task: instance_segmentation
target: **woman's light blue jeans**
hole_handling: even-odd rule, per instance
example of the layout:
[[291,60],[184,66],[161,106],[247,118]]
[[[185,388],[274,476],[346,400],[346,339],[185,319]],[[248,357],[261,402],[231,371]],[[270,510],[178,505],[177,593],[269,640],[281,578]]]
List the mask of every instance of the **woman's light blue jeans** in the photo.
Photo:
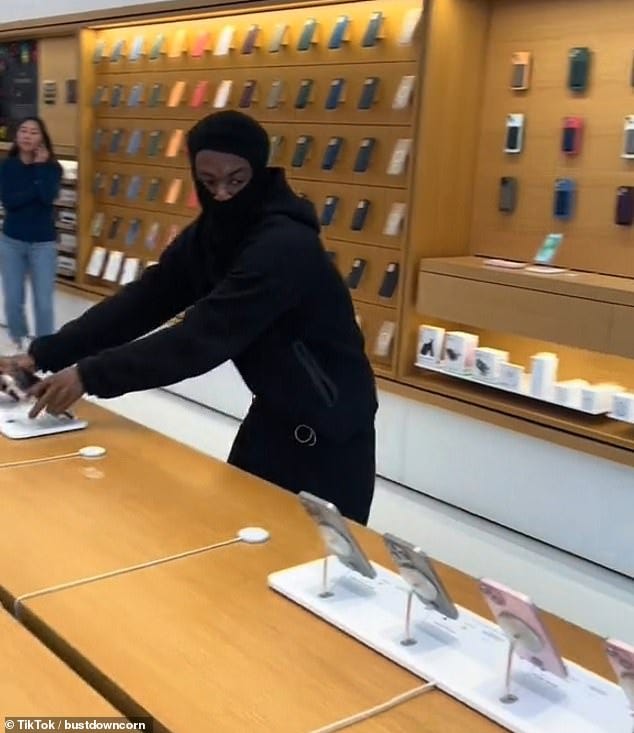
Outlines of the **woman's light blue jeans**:
[[29,335],[25,310],[26,279],[30,280],[33,297],[35,321],[35,336],[49,335],[54,332],[54,308],[53,303],[56,272],[57,252],[56,242],[40,242],[32,243],[15,240],[0,233],[0,271],[2,278],[4,296],[5,314],[10,337],[18,345]]

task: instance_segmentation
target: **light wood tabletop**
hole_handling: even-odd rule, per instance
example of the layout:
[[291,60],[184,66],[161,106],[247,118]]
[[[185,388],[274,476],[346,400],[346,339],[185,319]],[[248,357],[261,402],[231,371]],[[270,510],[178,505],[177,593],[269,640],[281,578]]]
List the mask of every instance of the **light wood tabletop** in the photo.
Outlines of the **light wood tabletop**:
[[11,717],[44,717],[79,716],[120,717],[121,713],[107,702],[5,611],[0,611],[0,636],[2,640],[2,652],[0,656],[0,718]]
[[[92,441],[108,447],[108,457],[95,463],[67,462],[4,470],[0,489],[7,529],[0,538],[0,583],[10,598],[58,582],[118,568],[227,539],[243,526],[262,526],[272,533],[266,545],[237,544],[173,562],[25,600],[22,610],[24,623],[111,702],[128,715],[148,714],[157,720],[156,730],[183,731],[304,733],[378,703],[421,684],[420,680],[267,588],[267,574],[319,557],[323,550],[317,533],[295,496],[104,411],[87,407],[93,418]],[[357,727],[363,732],[486,733],[502,729],[442,693],[434,691]],[[600,639],[547,615],[545,619],[565,656],[611,678]],[[474,580],[439,563],[439,571],[458,603],[488,617]],[[379,534],[356,526],[354,531],[373,560],[392,568]],[[102,477],[86,476],[86,469],[100,473]]]

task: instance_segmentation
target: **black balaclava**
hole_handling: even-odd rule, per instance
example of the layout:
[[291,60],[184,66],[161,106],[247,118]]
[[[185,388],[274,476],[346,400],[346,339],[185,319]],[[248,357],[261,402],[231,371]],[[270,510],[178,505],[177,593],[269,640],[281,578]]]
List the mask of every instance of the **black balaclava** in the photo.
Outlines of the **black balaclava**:
[[[249,229],[260,215],[262,204],[267,192],[267,163],[269,155],[269,138],[263,127],[251,117],[237,111],[229,110],[212,114],[199,121],[188,133],[187,143],[192,175],[202,209],[200,230],[219,260],[231,259],[232,254],[237,254],[243,239]],[[203,150],[234,154],[247,160],[251,165],[253,176],[249,183],[228,201],[216,202],[208,189],[196,178],[195,161],[197,153]]]

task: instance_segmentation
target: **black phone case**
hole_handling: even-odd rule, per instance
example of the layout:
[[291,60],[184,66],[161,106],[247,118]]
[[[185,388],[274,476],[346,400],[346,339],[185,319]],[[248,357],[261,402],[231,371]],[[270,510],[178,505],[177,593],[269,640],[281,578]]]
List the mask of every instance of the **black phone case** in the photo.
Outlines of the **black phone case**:
[[624,149],[624,154],[629,155],[634,155],[634,129],[630,129],[625,131]]
[[370,203],[367,199],[363,199],[357,206],[353,215],[351,225],[351,229],[354,231],[361,231],[364,227],[370,207]]
[[391,299],[394,295],[398,284],[399,278],[400,268],[398,263],[389,263],[387,267],[378,293],[379,297],[386,299]]
[[256,80],[252,79],[246,81],[243,88],[238,104],[239,108],[248,108],[251,106],[255,92],[256,86]]
[[572,215],[574,200],[574,190],[570,188],[567,179],[558,179],[555,183],[555,187],[553,209],[553,216],[558,219],[569,219]]
[[586,90],[589,82],[589,78],[591,55],[590,49],[586,47],[577,47],[570,50],[569,59],[568,88],[574,92],[582,92]]
[[376,142],[374,138],[365,138],[362,142],[357,153],[357,154],[353,168],[353,172],[362,173],[367,171],[369,167]]
[[159,106],[161,96],[163,88],[163,84],[154,84],[149,95],[148,104],[149,107],[155,107]]
[[114,174],[112,178],[111,183],[109,195],[111,197],[115,197],[119,194],[121,183],[121,176],[118,174]]
[[515,210],[517,202],[518,185],[516,177],[505,176],[500,178],[498,209],[500,212],[511,213]]
[[305,109],[309,102],[311,93],[314,83],[314,79],[305,79],[301,81],[295,103],[295,109]]
[[161,180],[156,178],[151,180],[148,189],[147,200],[151,202],[156,201],[159,195],[161,184]]
[[320,224],[323,226],[330,226],[333,221],[339,201],[339,197],[335,196],[330,196],[326,199],[320,220]]
[[506,128],[506,135],[505,148],[509,150],[516,150],[518,146],[520,131],[520,127],[514,125]]
[[374,103],[379,83],[379,77],[371,77],[365,80],[357,107],[362,110],[367,110],[371,108]]
[[110,228],[108,234],[108,239],[116,239],[118,232],[121,219],[120,217],[113,217]]
[[577,128],[567,127],[564,126],[562,130],[561,148],[562,152],[569,153],[574,152],[576,143]]
[[352,267],[346,279],[346,283],[351,290],[357,289],[361,281],[367,264],[366,260],[358,258],[354,260]]
[[615,224],[622,226],[632,226],[634,219],[634,187],[630,186],[622,186],[617,189],[615,217]]
[[343,139],[339,137],[333,139],[333,141],[329,143],[325,151],[321,167],[324,170],[332,170],[335,166],[343,144]]

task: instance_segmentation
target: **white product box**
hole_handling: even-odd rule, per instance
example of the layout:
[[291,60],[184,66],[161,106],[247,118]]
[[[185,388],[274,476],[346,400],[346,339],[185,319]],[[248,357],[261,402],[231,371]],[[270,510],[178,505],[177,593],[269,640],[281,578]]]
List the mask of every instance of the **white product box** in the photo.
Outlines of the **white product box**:
[[423,324],[419,328],[419,334],[417,360],[419,363],[436,365],[440,364],[442,358],[445,338],[445,329],[440,327]]
[[475,360],[475,352],[478,346],[478,335],[465,332],[453,331],[446,334],[443,356],[443,363],[446,370],[458,373],[471,373]]
[[606,413],[611,411],[613,399],[614,395],[625,391],[622,386],[608,383],[597,384],[590,386],[582,390],[582,410],[594,413]]
[[554,387],[557,375],[558,363],[558,358],[556,354],[548,352],[541,352],[531,356],[531,369],[530,392],[531,396],[545,400],[552,400],[554,395]]
[[522,385],[525,373],[525,369],[523,366],[511,363],[503,363],[500,367],[500,372],[499,383],[507,389],[519,392],[522,392]]
[[634,422],[634,393],[626,392],[621,392],[613,395],[612,412],[615,418],[629,422]]
[[581,409],[582,405],[582,390],[590,386],[586,380],[578,379],[574,379],[555,383],[554,388],[554,401],[563,406],[575,409]]
[[473,373],[478,378],[488,382],[497,383],[500,381],[501,371],[502,365],[508,363],[509,353],[498,349],[486,347],[478,347],[475,352],[475,357]]

